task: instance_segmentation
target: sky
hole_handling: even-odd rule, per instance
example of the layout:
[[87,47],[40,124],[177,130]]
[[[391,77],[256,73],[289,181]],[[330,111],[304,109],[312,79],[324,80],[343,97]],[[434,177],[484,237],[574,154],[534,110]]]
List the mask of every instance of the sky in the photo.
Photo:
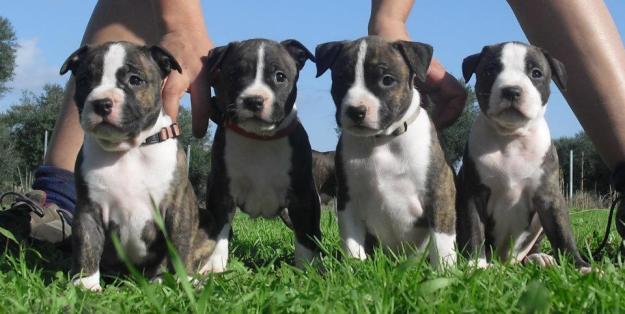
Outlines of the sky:
[[[297,39],[313,51],[316,45],[329,41],[355,39],[366,35],[370,6],[369,2],[364,0],[329,0],[307,1],[279,0],[230,0],[226,1],[202,1],[204,15],[209,33],[216,46],[224,45],[231,41],[253,38],[267,38],[277,40],[292,38]],[[68,78],[59,76],[58,70],[69,54],[79,47],[83,32],[96,1],[80,0],[21,0],[17,1],[1,1],[0,6],[0,15],[9,19],[14,27],[20,47],[17,54],[15,76],[10,85],[12,92],[0,99],[0,112],[18,102],[24,90],[39,93],[46,82],[63,84]],[[505,0],[417,0],[406,24],[413,40],[432,44],[435,55],[455,77],[461,77],[461,63],[464,57],[479,52],[484,45],[513,40],[528,42]],[[314,64],[308,62],[300,75],[297,104],[300,118],[308,132],[313,148],[320,150],[334,150],[337,140],[334,116],[335,107],[329,93],[331,82],[328,73],[316,80]],[[581,127],[558,90],[553,86],[546,117],[553,137],[571,136],[580,131]],[[621,34],[625,36],[625,0],[605,0]],[[184,97],[182,106],[189,106],[189,97]]]

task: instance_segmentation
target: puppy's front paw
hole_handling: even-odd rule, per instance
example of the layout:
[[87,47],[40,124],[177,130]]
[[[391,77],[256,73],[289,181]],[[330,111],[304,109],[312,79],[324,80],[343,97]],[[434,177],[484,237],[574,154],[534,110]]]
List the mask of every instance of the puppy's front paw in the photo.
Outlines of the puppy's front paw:
[[536,253],[530,255],[526,257],[526,263],[532,263],[536,264],[541,267],[550,267],[556,265],[556,261],[555,258],[550,255],[543,253]]
[[218,255],[216,251],[209,259],[208,261],[199,271],[200,274],[213,273],[221,273],[227,270],[226,269],[228,259],[228,255],[219,254]]
[[361,245],[357,242],[352,239],[348,239],[345,243],[345,247],[344,248],[346,253],[349,257],[358,259],[363,261],[367,258],[364,246]]
[[478,258],[480,259],[469,261],[468,266],[472,268],[485,269],[486,269],[492,266],[492,264],[488,262],[487,261],[487,260],[483,258]]
[[310,249],[305,246],[298,241],[296,241],[295,246],[294,259],[296,267],[301,269],[305,268],[305,265],[309,264],[317,257],[319,257],[319,253],[315,250]]
[[100,292],[102,291],[102,287],[100,285],[100,276],[99,271],[89,276],[78,278],[72,281],[73,285],[93,292]]

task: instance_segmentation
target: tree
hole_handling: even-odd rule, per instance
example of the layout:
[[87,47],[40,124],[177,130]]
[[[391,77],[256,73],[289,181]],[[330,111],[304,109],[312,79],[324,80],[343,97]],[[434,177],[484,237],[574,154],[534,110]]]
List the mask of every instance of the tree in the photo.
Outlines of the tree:
[[206,193],[208,176],[210,172],[211,162],[211,149],[210,140],[211,136],[209,131],[202,139],[198,139],[192,136],[191,111],[181,105],[178,117],[178,121],[181,131],[180,143],[186,151],[189,144],[191,146],[191,151],[189,171],[189,178],[201,204],[206,200]]
[[9,20],[3,17],[0,17],[0,98],[10,89],[5,84],[13,78],[17,45],[15,33]]
[[43,162],[44,140],[44,135],[45,131],[52,131],[57,117],[61,109],[64,95],[63,88],[57,84],[45,85],[41,94],[37,95],[32,92],[24,92],[18,104],[12,107],[6,112],[0,116],[0,121],[3,122],[8,129],[16,152],[20,159],[20,170],[32,171]]
[[[582,161],[584,170],[584,190],[596,192],[598,194],[605,194],[610,192],[610,171],[601,158],[596,150],[589,137],[582,131],[571,137],[564,137],[554,140],[557,151],[562,174],[567,185],[569,181],[570,153],[572,149],[574,153],[573,178],[573,186],[574,190],[580,190],[582,183],[581,177]],[[582,160],[582,152],[584,157]]]
[[17,153],[9,131],[9,127],[4,122],[0,121],[0,148],[0,160],[2,160],[2,164],[0,167],[0,192],[10,190],[18,181],[18,169],[22,160]]
[[465,87],[467,94],[467,99],[462,113],[454,123],[454,124],[440,132],[440,140],[448,163],[454,166],[458,165],[462,158],[473,122],[479,113],[479,108],[476,104],[476,97],[473,88],[462,81],[460,81]]

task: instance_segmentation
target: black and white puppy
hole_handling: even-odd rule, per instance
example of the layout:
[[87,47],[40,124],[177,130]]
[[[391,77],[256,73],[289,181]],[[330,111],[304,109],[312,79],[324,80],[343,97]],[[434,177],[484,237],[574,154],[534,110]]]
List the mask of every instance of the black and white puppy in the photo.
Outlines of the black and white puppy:
[[85,132],[84,143],[76,164],[77,210],[72,228],[73,236],[73,272],[79,276],[74,283],[91,290],[100,290],[100,270],[116,272],[125,269],[112,244],[112,235],[117,235],[126,256],[149,277],[157,276],[165,267],[170,266],[164,235],[155,223],[154,213],[157,209],[165,223],[165,229],[187,269],[199,271],[207,260],[214,245],[208,238],[206,211],[199,212],[195,195],[188,179],[184,152],[175,138],[179,135],[178,128],[163,111],[160,95],[164,80],[171,70],[181,71],[180,66],[168,52],[156,46],[150,48],[123,42],[112,42],[97,46],[85,46],[73,53],[61,68],[61,75],[71,70],[76,82],[74,97],[80,116],[80,124]]
[[320,206],[312,175],[311,162],[311,149],[307,134],[298,119],[295,103],[297,92],[296,85],[300,71],[308,59],[314,60],[313,55],[300,43],[294,40],[279,42],[263,39],[252,39],[215,48],[210,52],[205,64],[215,94],[214,101],[221,115],[212,148],[211,177],[209,181],[207,205],[216,218],[216,230],[211,236],[217,242],[216,248],[209,261],[211,272],[221,272],[225,270],[228,258],[228,239],[236,206],[252,217],[262,216],[268,218],[277,216],[286,208],[295,233],[295,263],[299,266],[317,256],[319,251],[315,241],[320,239]]
[[352,257],[365,259],[375,240],[385,248],[398,249],[405,243],[423,251],[431,240],[429,260],[436,266],[455,263],[455,190],[451,168],[447,165],[434,127],[427,113],[421,106],[422,96],[416,87],[416,83],[424,83],[432,55],[432,46],[420,43],[403,41],[389,42],[377,37],[366,37],[353,41],[332,42],[319,45],[316,50],[318,77],[331,68],[332,76],[331,93],[337,109],[336,122],[343,129],[336,151],[336,165],[338,184],[337,206],[340,231],[344,249]]
[[544,115],[550,92],[550,83],[552,79],[560,89],[565,89],[566,73],[564,65],[540,48],[516,42],[508,42],[484,47],[482,52],[465,58],[463,64],[463,74],[467,82],[474,72],[477,76],[475,90],[481,111],[472,128],[458,179],[458,246],[481,267],[486,267],[492,259],[516,262],[526,259],[542,265],[550,265],[556,262],[554,258],[539,251],[539,244],[543,230],[555,251],[569,254],[579,267],[588,265],[580,256],[571,229],[568,212],[559,186],[558,159]]

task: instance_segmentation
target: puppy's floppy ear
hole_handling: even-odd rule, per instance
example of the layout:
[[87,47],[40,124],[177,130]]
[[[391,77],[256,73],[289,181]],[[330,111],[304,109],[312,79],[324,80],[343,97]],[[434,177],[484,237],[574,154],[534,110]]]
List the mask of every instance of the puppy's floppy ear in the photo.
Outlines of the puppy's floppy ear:
[[163,48],[155,45],[149,48],[150,53],[153,59],[159,66],[162,72],[163,76],[167,76],[172,70],[176,70],[180,73],[182,73],[182,68],[172,54]]
[[395,42],[391,45],[399,51],[412,72],[415,73],[418,81],[425,84],[427,71],[431,62],[433,54],[433,47],[427,44],[418,42],[402,41],[400,40]]
[[346,41],[335,41],[321,44],[316,47],[315,51],[316,65],[317,69],[317,73],[316,77],[320,76],[328,70],[334,63],[339,54],[343,47]]
[[221,67],[222,62],[227,54],[230,50],[234,43],[229,43],[228,45],[224,46],[215,47],[209,51],[207,56],[203,59],[204,63],[204,66],[206,69],[209,81],[213,81],[215,75]]
[[566,90],[567,78],[568,80],[566,69],[563,63],[557,59],[553,57],[545,50],[541,49],[549,64],[552,74],[552,78],[555,83],[560,90],[564,91]]
[[304,66],[306,60],[310,60],[316,62],[313,54],[302,44],[298,41],[294,39],[288,39],[280,43],[289,53],[292,56],[296,63],[298,70],[301,70]]
[[71,70],[73,74],[79,66],[85,54],[90,48],[88,45],[85,45],[80,48],[71,54],[66,60],[62,66],[60,70],[60,75],[64,75],[66,73]]
[[468,82],[475,71],[482,57],[482,56],[487,49],[487,46],[485,46],[480,53],[474,54],[464,58],[462,65],[463,79],[464,77],[465,82]]

